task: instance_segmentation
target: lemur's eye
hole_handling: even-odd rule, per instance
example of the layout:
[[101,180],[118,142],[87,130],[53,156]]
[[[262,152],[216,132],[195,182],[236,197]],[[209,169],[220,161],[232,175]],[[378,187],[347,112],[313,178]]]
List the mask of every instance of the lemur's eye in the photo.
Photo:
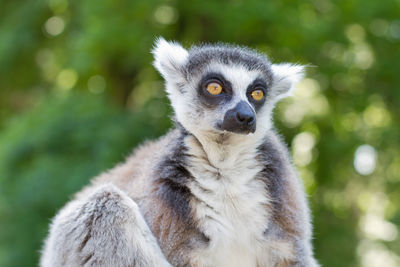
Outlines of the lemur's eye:
[[254,100],[258,101],[262,100],[264,96],[264,92],[260,89],[255,89],[257,90],[252,91],[251,96]]
[[206,90],[212,95],[217,95],[221,94],[222,90],[222,86],[219,83],[215,82],[211,82],[206,85]]

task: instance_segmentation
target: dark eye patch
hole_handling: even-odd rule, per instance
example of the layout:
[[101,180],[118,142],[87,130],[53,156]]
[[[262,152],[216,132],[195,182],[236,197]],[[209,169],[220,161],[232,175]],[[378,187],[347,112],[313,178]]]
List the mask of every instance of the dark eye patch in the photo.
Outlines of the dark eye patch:
[[[268,92],[266,83],[263,79],[257,78],[248,86],[246,93],[247,97],[249,101],[254,107],[256,111],[262,107],[264,103]],[[262,90],[264,94],[264,96],[262,100],[258,101],[254,100],[251,96],[251,93],[255,90]]]
[[[213,108],[223,103],[229,102],[232,98],[232,88],[231,83],[224,78],[220,73],[212,72],[205,75],[200,81],[198,87],[198,93],[201,103],[210,108]],[[217,95],[212,95],[208,93],[206,89],[207,85],[212,82],[215,82],[221,85],[223,90],[221,94]]]

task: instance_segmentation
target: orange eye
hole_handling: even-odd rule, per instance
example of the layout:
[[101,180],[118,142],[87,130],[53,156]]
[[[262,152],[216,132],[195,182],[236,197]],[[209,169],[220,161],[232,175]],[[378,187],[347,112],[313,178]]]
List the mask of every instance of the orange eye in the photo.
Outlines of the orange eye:
[[262,100],[264,96],[264,92],[262,90],[258,89],[256,90],[255,90],[251,93],[251,97],[255,100],[258,101]]
[[222,86],[219,83],[215,82],[209,82],[211,83],[207,84],[206,89],[211,95],[217,95],[221,94],[222,90]]

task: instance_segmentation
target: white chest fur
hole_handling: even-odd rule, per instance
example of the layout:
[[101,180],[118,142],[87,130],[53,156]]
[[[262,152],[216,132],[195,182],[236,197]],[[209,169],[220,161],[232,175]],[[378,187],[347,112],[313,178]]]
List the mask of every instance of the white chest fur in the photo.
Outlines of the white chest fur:
[[260,180],[255,179],[256,174],[263,168],[255,159],[256,150],[231,151],[230,156],[213,165],[201,146],[192,145],[189,152],[192,156],[189,162],[189,170],[195,179],[188,185],[196,199],[191,203],[199,224],[200,229],[210,238],[210,244],[207,249],[198,252],[197,266],[218,267],[256,267],[259,261],[259,253],[265,245],[263,238],[263,233],[267,226],[269,214],[267,208],[269,200],[265,186]]

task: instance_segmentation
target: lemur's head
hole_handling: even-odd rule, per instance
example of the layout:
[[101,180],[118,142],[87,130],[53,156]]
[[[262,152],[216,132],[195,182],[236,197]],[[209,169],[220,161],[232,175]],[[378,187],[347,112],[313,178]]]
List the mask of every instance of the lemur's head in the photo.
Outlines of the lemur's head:
[[294,86],[302,77],[303,67],[289,64],[271,64],[267,57],[247,48],[225,45],[208,45],[193,47],[188,51],[176,42],[168,42],[163,39],[158,39],[153,50],[155,58],[154,65],[165,79],[167,91],[178,122],[187,130],[195,135],[213,134],[236,135],[259,137],[264,136],[266,132],[271,126],[271,118],[273,107],[278,100],[288,95]]

